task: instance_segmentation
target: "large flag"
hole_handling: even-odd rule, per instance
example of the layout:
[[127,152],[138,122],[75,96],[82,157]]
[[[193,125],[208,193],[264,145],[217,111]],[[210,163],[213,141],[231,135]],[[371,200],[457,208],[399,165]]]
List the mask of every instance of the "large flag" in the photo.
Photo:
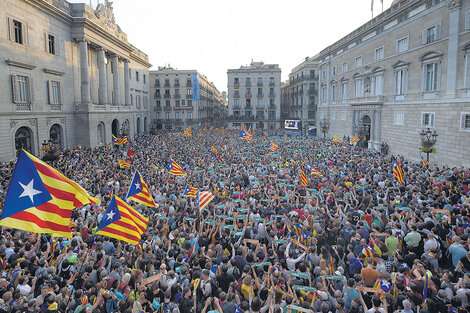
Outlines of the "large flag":
[[212,151],[216,154],[218,154],[218,150],[213,146],[212,147]]
[[309,170],[311,175],[322,176],[323,176],[316,168],[308,164],[306,164],[308,170]]
[[126,162],[128,161],[118,159],[119,164],[120,168],[130,168],[131,166],[130,162]]
[[113,144],[118,145],[120,145],[128,142],[128,140],[126,136],[122,138],[117,138],[116,136],[112,135]]
[[270,145],[269,148],[271,151],[275,151],[280,147],[272,141],[270,141]]
[[396,178],[399,185],[403,185],[404,183],[404,179],[403,172],[399,163],[398,160],[396,160],[393,166],[393,174],[395,178]]
[[176,176],[187,175],[181,167],[172,159],[170,159],[169,168],[168,167],[169,174],[175,175]]
[[242,130],[239,136],[240,138],[245,140],[249,142],[251,142],[252,138],[252,136],[248,131]]
[[351,143],[355,143],[361,140],[360,139],[357,135],[353,137],[350,141]]
[[215,197],[211,192],[207,191],[202,191],[204,192],[198,192],[196,196],[196,201],[199,207],[199,210],[202,211]]
[[191,137],[191,133],[190,129],[185,129],[183,135],[183,136],[187,137]]
[[155,203],[153,198],[147,185],[138,171],[136,171],[133,179],[126,196],[126,200],[129,199],[142,204],[149,207],[157,207],[156,203]]
[[37,158],[23,150],[19,156],[9,185],[0,219],[0,225],[36,233],[53,233],[59,236],[71,238],[70,220],[73,209],[91,203],[99,203],[99,199],[92,197],[79,185]]
[[335,136],[332,138],[332,141],[336,143],[341,141],[341,139],[339,137]]
[[429,162],[425,159],[423,157],[421,154],[422,153],[419,154],[422,161],[426,166],[429,166]]
[[198,189],[190,186],[188,185],[187,185],[184,191],[183,196],[192,197],[196,197],[198,192]]
[[308,183],[305,172],[302,168],[302,172],[300,177],[301,181],[301,185],[303,186],[307,186],[308,184]]
[[111,201],[101,221],[97,231],[97,235],[102,235],[124,241],[136,246],[140,242],[141,236],[146,230],[149,220],[138,212],[132,207],[118,197],[114,196]]

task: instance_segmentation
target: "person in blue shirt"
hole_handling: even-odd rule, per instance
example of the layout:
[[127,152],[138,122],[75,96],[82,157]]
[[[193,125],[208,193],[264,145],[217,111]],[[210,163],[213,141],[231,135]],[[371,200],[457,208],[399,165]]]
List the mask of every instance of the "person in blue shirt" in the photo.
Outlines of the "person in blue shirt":
[[346,283],[346,279],[344,279],[345,281],[345,287],[343,288],[343,292],[346,296],[346,302],[345,307],[348,312],[351,306],[352,301],[356,298],[359,299],[359,294],[355,288],[356,283],[354,279],[355,278],[349,278],[347,281],[347,286]]
[[452,257],[452,262],[454,269],[458,267],[458,263],[462,258],[466,256],[467,252],[467,251],[460,243],[460,237],[454,235],[453,240],[453,244],[450,245],[449,249],[449,253]]

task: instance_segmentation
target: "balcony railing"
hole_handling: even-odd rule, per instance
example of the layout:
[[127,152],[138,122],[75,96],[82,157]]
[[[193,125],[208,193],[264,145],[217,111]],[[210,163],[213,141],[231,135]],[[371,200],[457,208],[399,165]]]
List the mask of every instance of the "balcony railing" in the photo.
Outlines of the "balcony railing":
[[310,109],[317,109],[317,105],[315,104],[309,104],[308,107]]
[[245,85],[247,87],[251,87],[251,82],[246,82]]
[[253,107],[250,105],[245,105],[245,109],[250,109]]
[[171,110],[171,106],[164,106],[164,110],[167,111]]
[[240,105],[234,105],[233,108],[236,109],[240,109]]
[[257,96],[257,98],[263,98],[263,93],[258,93]]
[[155,94],[154,97],[156,99],[161,99],[161,94],[159,93],[157,94]]
[[246,99],[251,99],[252,98],[252,94],[251,93],[247,93],[245,96]]
[[184,110],[193,110],[193,106],[192,105],[190,106],[185,106],[181,108]]
[[176,111],[184,109],[180,106],[175,106],[173,109]]
[[174,99],[180,99],[181,97],[182,96],[178,93],[176,94],[174,94]]
[[180,83],[175,81],[174,83],[174,87],[180,87]]
[[236,98],[240,98],[240,94],[238,93],[234,93],[234,96],[232,97]]
[[263,82],[259,82],[258,80],[257,85],[258,86],[263,86]]
[[160,88],[160,82],[159,81],[155,81],[154,86],[156,88]]
[[269,109],[276,109],[276,106],[272,104],[270,104],[269,107]]
[[185,98],[188,99],[192,99],[193,97],[193,95],[187,94],[186,94]]
[[170,83],[169,82],[165,82],[164,87],[170,87]]
[[317,94],[317,90],[315,89],[309,89],[308,92],[309,95],[316,95]]
[[256,108],[259,109],[263,109],[266,107],[263,105],[256,105]]
[[269,93],[269,97],[272,98],[273,98],[277,95],[274,93]]
[[162,111],[162,107],[160,106],[155,106],[154,109],[154,111],[158,111],[156,112],[161,111]]
[[165,94],[164,97],[164,99],[171,99],[171,95],[169,94]]
[[192,83],[189,79],[186,83],[186,87],[192,87]]

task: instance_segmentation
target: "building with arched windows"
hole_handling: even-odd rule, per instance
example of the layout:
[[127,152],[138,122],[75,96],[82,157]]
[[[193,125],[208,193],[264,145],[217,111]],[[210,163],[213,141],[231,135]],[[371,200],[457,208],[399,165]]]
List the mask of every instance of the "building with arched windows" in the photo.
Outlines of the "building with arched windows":
[[470,2],[459,0],[396,0],[389,9],[321,51],[316,58],[319,65],[319,102],[316,121],[329,121],[328,137],[359,136],[367,141],[369,147],[379,150],[382,142],[387,142],[391,153],[401,155],[413,160],[419,160],[420,132],[429,129],[437,132],[436,153],[431,156],[431,161],[458,166],[470,167]]
[[115,22],[112,5],[107,1],[94,8],[82,3],[71,3],[61,0],[5,0],[0,2],[0,11],[4,13],[0,19],[4,19],[0,31],[0,71],[2,83],[0,87],[0,161],[13,159],[20,148],[38,155],[44,141],[52,141],[62,147],[72,147],[78,145],[89,147],[104,145],[112,141],[112,136],[132,136],[150,130],[149,84],[149,63],[147,55],[128,42],[127,36]]

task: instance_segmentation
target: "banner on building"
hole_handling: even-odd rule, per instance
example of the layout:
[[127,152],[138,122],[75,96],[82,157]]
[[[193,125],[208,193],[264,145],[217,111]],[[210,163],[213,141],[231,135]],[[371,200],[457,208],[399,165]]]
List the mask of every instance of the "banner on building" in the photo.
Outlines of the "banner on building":
[[196,73],[194,74],[193,75],[193,101],[200,101],[200,87],[199,83],[198,74]]

